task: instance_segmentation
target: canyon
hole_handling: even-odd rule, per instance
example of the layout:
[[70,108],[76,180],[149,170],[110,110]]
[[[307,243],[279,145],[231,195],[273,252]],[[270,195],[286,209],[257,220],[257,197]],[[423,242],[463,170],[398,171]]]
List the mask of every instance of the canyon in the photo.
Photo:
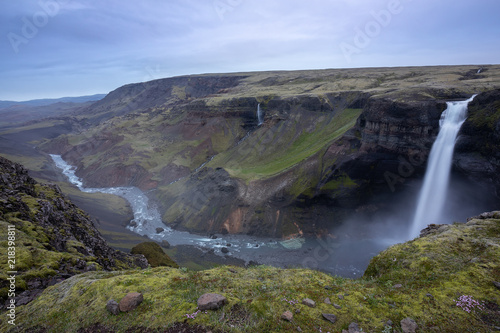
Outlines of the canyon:
[[[425,170],[427,156],[439,130],[439,120],[448,100],[466,99],[476,92],[478,96],[470,105],[470,115],[458,140],[453,165],[453,175],[469,188],[473,200],[484,194],[484,210],[493,209],[498,200],[500,185],[498,178],[499,115],[497,101],[499,94],[499,66],[484,66],[480,74],[474,66],[444,66],[440,67],[422,67],[224,74],[185,76],[127,85],[110,93],[103,99],[74,113],[71,120],[74,130],[43,142],[38,148],[44,152],[62,155],[63,159],[77,168],[76,174],[90,187],[138,186],[159,206],[165,224],[173,228],[202,234],[223,233],[279,237],[299,235],[334,236],[331,230],[344,224],[349,219],[363,220],[386,214],[393,208],[388,204],[410,192],[412,196]],[[257,112],[259,106],[264,114],[261,125]],[[480,213],[467,210],[462,217]],[[410,223],[408,215],[401,224]]]

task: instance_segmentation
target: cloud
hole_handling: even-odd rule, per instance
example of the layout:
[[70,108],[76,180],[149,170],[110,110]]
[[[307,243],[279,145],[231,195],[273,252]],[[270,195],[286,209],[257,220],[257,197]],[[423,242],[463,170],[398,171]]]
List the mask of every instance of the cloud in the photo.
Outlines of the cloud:
[[[3,60],[0,64],[0,99],[19,99],[39,97],[57,97],[76,92],[80,94],[106,92],[126,83],[141,81],[150,76],[148,68],[157,68],[155,77],[212,72],[281,69],[387,66],[404,64],[411,65],[454,64],[477,62],[498,62],[500,53],[498,12],[500,5],[496,0],[485,0],[480,3],[424,0],[417,1],[405,0],[313,0],[306,2],[299,0],[187,0],[101,1],[79,0],[25,0],[21,2],[3,1],[0,16],[0,56]],[[347,59],[340,45],[344,43],[356,46],[356,34],[369,28],[376,30],[377,16],[395,5],[400,9],[397,14],[392,14],[388,23],[381,24],[367,43]],[[47,5],[56,1],[61,5],[56,15],[48,15],[46,24],[36,27],[37,32],[28,38],[22,34],[27,21],[34,25],[33,18],[43,9],[40,3]],[[17,54],[7,36],[12,32],[26,39],[18,45]],[[43,23],[43,17],[39,15],[39,23]]]

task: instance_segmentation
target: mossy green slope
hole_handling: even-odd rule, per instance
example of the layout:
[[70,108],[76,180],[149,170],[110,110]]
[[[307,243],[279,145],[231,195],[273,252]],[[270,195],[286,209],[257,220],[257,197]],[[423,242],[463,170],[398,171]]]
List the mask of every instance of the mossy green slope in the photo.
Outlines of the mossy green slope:
[[[11,333],[19,329],[27,331],[36,327],[46,328],[48,332],[76,332],[80,329],[98,323],[117,332],[125,332],[129,327],[140,326],[152,329],[162,329],[186,320],[190,323],[202,325],[216,332],[291,332],[300,327],[303,332],[340,332],[352,322],[357,322],[364,332],[400,332],[400,321],[410,316],[418,325],[418,332],[493,332],[500,324],[500,292],[492,282],[500,280],[500,212],[485,219],[473,219],[466,224],[436,226],[425,236],[409,242],[393,246],[373,259],[363,278],[357,280],[345,279],[306,269],[281,269],[264,266],[241,268],[225,266],[205,271],[194,272],[185,269],[157,268],[140,271],[112,272],[91,272],[76,276],[49,288],[34,302],[18,309],[18,328],[10,328],[3,322],[1,329]],[[137,291],[144,294],[144,302],[133,312],[113,316],[104,309],[108,299],[120,300],[127,292]],[[230,302],[221,310],[197,313],[192,320],[186,316],[197,312],[196,299],[207,292],[222,293]],[[469,313],[457,304],[457,300],[464,294],[483,304],[482,309],[475,307]],[[339,318],[333,325],[322,318],[322,313],[333,313]],[[286,309],[295,314],[291,323],[279,318]],[[316,308],[310,308],[300,303],[305,298],[316,300]],[[327,297],[339,305],[339,309],[323,302]],[[384,326],[388,319],[394,323],[393,327]]]
[[141,254],[145,256],[151,266],[152,267],[165,266],[177,268],[179,267],[163,250],[157,243],[153,242],[144,242],[134,246],[131,250],[131,254]]
[[[143,257],[133,256],[110,248],[99,233],[88,215],[64,197],[57,186],[37,183],[23,167],[0,157],[0,226],[1,234],[7,236],[7,231],[12,229],[15,234],[14,244],[10,244],[6,236],[0,240],[0,260],[6,269],[10,247],[15,247],[15,260],[13,268],[0,270],[0,301],[7,298],[7,271],[17,271],[16,288],[18,293],[26,289],[37,289],[47,284],[50,279],[56,280],[89,270],[110,270],[138,267],[139,261],[144,261]],[[30,288],[30,283],[35,281],[39,287]]]

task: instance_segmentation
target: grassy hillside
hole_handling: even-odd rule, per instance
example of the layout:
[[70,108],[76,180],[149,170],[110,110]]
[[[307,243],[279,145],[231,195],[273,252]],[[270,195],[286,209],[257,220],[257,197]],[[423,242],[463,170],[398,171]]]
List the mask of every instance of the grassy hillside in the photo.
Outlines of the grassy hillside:
[[[205,327],[213,332],[291,332],[299,329],[303,332],[340,332],[354,321],[366,332],[401,332],[401,320],[410,317],[418,326],[418,332],[492,332],[500,326],[500,289],[494,283],[500,281],[500,213],[496,212],[487,218],[475,218],[464,224],[433,226],[424,237],[392,247],[373,258],[364,276],[358,280],[345,279],[310,270],[300,269],[281,269],[264,266],[245,268],[224,266],[206,271],[192,271],[185,269],[159,268],[138,271],[114,272],[90,272],[76,276],[49,288],[35,301],[19,308],[17,328],[9,327],[4,321],[0,326],[6,333],[19,330],[44,332],[76,332],[85,327],[101,328],[101,332],[125,332],[132,327],[135,331],[160,332],[184,322]],[[104,308],[109,299],[120,300],[126,293],[135,291],[143,293],[144,302],[131,312],[113,316]],[[221,293],[230,303],[217,311],[197,312],[196,300],[204,293]],[[322,313],[336,314],[338,320],[333,324],[323,319]],[[292,311],[292,323],[281,319],[283,311]],[[316,302],[316,307],[311,308],[301,303],[307,297]],[[326,298],[336,305],[324,303]]]

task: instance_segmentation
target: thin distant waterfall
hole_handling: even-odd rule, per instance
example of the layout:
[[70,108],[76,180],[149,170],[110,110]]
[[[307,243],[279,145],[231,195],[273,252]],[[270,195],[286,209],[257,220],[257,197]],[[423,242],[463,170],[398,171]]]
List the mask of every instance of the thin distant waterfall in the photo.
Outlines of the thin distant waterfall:
[[467,116],[467,111],[468,103],[471,102],[476,95],[465,101],[451,102],[447,102],[447,108],[443,113],[440,120],[440,130],[437,138],[432,147],[428,163],[423,186],[419,195],[417,207],[414,217],[410,232],[410,238],[414,238],[419,236],[420,230],[424,229],[428,224],[437,223],[441,223],[440,219],[443,207],[446,201],[448,187],[454,149],[458,133]]
[[260,102],[258,105],[257,112],[258,124],[260,127],[264,121],[262,112],[260,106]]

